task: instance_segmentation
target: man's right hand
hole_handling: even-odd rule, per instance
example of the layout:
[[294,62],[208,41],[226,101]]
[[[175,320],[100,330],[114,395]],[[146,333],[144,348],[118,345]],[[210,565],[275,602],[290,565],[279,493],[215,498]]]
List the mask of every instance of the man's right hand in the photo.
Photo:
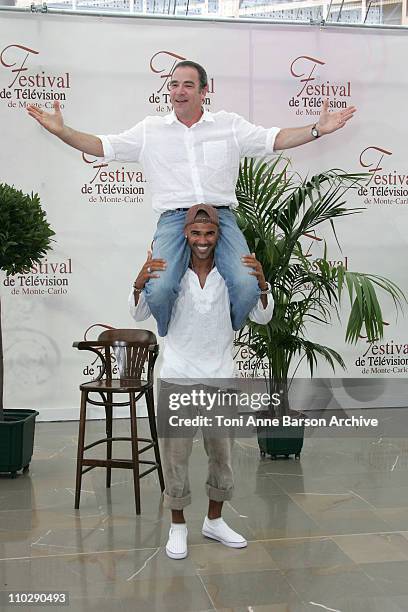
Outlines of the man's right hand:
[[43,127],[48,131],[54,135],[59,136],[62,134],[64,127],[64,122],[62,114],[60,108],[60,104],[58,101],[54,101],[54,112],[52,113],[47,112],[35,105],[28,105],[27,108],[28,114],[33,118]]
[[65,125],[61,111],[59,101],[54,101],[54,113],[47,112],[35,105],[27,105],[28,114],[36,120],[45,129],[59,138],[68,145],[84,153],[98,157],[104,157],[104,151],[101,139],[97,136],[75,130]]
[[142,290],[147,282],[151,278],[158,278],[161,276],[157,272],[165,270],[167,265],[166,260],[159,258],[152,259],[152,252],[149,250],[147,254],[147,259],[140,271],[134,283],[134,287],[139,290]]

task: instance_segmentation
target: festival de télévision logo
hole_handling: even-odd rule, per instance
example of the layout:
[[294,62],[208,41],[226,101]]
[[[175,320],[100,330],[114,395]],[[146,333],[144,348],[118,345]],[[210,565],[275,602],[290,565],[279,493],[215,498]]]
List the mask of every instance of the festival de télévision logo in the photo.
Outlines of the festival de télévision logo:
[[371,175],[367,184],[359,188],[358,195],[362,200],[364,205],[404,205],[408,204],[408,174],[392,167],[392,162],[391,157],[393,153],[390,149],[377,145],[371,145],[364,148],[361,152],[359,158],[359,164],[363,171]]
[[[41,108],[52,109],[54,101],[59,101],[62,110],[67,99],[67,94],[71,87],[71,76],[69,72],[54,74],[32,68],[32,64],[40,63],[40,51],[23,44],[14,43],[7,45],[0,50],[0,101],[6,103],[9,108],[19,109],[24,108],[29,104],[34,104]],[[7,84],[3,85],[5,75]]]
[[324,68],[327,64],[324,60],[306,55],[301,55],[292,60],[289,68],[291,76],[298,81],[298,86],[296,94],[289,99],[288,103],[289,107],[294,109],[296,115],[315,116],[319,116],[321,111],[321,107],[325,99],[329,99],[329,110],[340,110],[349,106],[352,93],[351,81],[343,82],[335,82],[330,79],[320,77],[320,72],[324,72]]
[[98,158],[93,158],[83,153],[82,158],[85,163],[92,168],[89,180],[82,185],[81,192],[86,195],[88,202],[95,204],[142,204],[144,200],[145,190],[144,185],[146,181],[141,170],[132,166],[128,167],[122,166],[113,168],[106,162]]
[[9,291],[11,295],[30,296],[63,296],[68,294],[70,282],[73,272],[73,267],[72,258],[69,257],[61,261],[52,261],[46,258],[35,264],[25,273],[21,273],[14,275],[9,275],[4,278],[3,284]]

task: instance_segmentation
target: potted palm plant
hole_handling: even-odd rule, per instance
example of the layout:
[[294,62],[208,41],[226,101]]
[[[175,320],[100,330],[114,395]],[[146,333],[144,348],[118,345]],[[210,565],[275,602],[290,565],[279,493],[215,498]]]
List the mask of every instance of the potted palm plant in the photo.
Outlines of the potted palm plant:
[[[40,261],[51,247],[52,237],[54,233],[47,221],[45,212],[42,210],[38,194],[28,195],[6,184],[0,184],[0,270],[9,275],[28,272],[33,264]],[[4,378],[4,368],[0,300],[0,472],[10,472],[14,477],[20,468],[27,469],[32,457],[36,411],[23,409],[15,410],[4,409],[3,402]]]
[[[338,315],[343,308],[346,297],[350,307],[345,336],[346,342],[355,343],[363,332],[370,343],[383,337],[384,327],[380,303],[377,294],[379,290],[391,296],[397,310],[406,302],[404,295],[395,283],[378,275],[349,271],[342,263],[331,263],[325,245],[322,257],[312,260],[305,251],[303,237],[310,235],[320,226],[330,224],[337,242],[335,221],[341,217],[362,212],[364,209],[348,207],[346,202],[348,193],[368,180],[365,174],[348,174],[338,170],[330,170],[305,179],[290,173],[290,161],[281,157],[270,161],[256,161],[248,158],[242,162],[236,192],[239,205],[236,211],[237,219],[251,250],[262,264],[266,278],[270,281],[275,304],[273,318],[267,326],[261,326],[252,322],[236,336],[236,346],[247,347],[255,361],[254,374],[258,373],[261,365],[266,364],[266,376],[270,394],[279,389],[283,397],[280,407],[281,412],[290,410],[287,399],[289,382],[304,359],[312,377],[319,359],[325,360],[334,371],[336,367],[346,368],[341,355],[331,347],[312,341],[308,335],[308,326],[312,323],[327,325],[331,323],[333,315]],[[262,438],[258,437],[262,454],[268,448],[263,429]],[[293,451],[299,456],[301,445],[293,443]]]

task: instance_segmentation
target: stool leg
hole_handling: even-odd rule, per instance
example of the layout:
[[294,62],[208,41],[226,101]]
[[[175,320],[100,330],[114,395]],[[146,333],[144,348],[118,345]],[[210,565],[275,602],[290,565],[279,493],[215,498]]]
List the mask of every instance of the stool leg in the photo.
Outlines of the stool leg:
[[[113,433],[112,416],[112,409],[113,395],[111,392],[107,392],[107,403],[105,404],[106,424],[106,438],[112,438]],[[107,444],[107,455],[106,453],[107,460],[112,460],[112,441],[108,439]],[[111,467],[107,467],[106,472],[106,487],[110,489],[111,483]]]
[[131,431],[131,439],[132,455],[133,471],[134,487],[136,511],[136,515],[140,515],[141,511],[140,502],[140,488],[139,465],[138,438],[136,412],[136,406],[134,393],[130,392],[129,394],[130,398],[130,409]]
[[82,390],[81,394],[80,417],[79,424],[78,443],[77,456],[76,487],[75,492],[75,503],[74,508],[79,509],[81,491],[82,471],[82,464],[84,452],[85,430],[86,419],[86,415],[87,391]]
[[158,474],[161,491],[163,492],[165,487],[160,454],[157,432],[155,415],[154,408],[154,402],[153,389],[149,389],[146,394],[146,401],[151,434],[152,440],[154,443],[154,449],[155,457],[157,465]]

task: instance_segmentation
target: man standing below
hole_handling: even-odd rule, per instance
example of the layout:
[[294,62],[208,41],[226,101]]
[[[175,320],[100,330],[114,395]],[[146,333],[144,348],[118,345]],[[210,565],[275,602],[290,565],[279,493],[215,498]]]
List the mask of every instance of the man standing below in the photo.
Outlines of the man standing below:
[[342,128],[355,112],[354,106],[329,114],[328,99],[324,102],[318,123],[304,127],[279,129],[275,127],[267,129],[252,124],[236,114],[223,111],[212,113],[202,108],[208,91],[207,71],[197,63],[186,60],[177,64],[171,77],[169,89],[173,112],[166,116],[149,116],[130,129],[118,135],[97,136],[77,131],[65,125],[58,102],[54,102],[54,113],[49,113],[34,105],[27,106],[28,113],[46,129],[69,145],[83,152],[109,161],[142,163],[152,194],[153,209],[160,217],[154,240],[153,257],[166,259],[167,269],[154,284],[149,281],[146,286],[146,299],[158,325],[158,335],[166,335],[173,306],[178,294],[181,280],[189,264],[190,252],[182,233],[186,212],[196,202],[210,203],[218,208],[221,232],[215,253],[215,263],[228,288],[232,325],[234,330],[240,330],[259,297],[259,288],[253,277],[247,277],[240,257],[249,253],[245,240],[237,225],[231,209],[237,205],[235,190],[241,157],[268,157],[276,151],[297,147]]
[[[190,208],[185,219],[184,236],[191,250],[190,264],[181,281],[179,294],[174,304],[163,353],[163,363],[160,375],[161,379],[195,379],[230,378],[234,376],[234,364],[232,355],[233,339],[233,330],[230,317],[228,292],[224,281],[215,265],[214,253],[220,236],[220,223],[216,209],[210,206],[198,204]],[[178,560],[187,556],[187,529],[184,516],[184,508],[191,503],[188,467],[193,442],[192,437],[166,437],[162,439],[162,457],[165,482],[164,505],[171,509],[172,521],[165,553],[170,557]],[[231,462],[233,438],[229,435],[219,436],[207,432],[203,429],[204,446],[208,457],[209,472],[206,487],[209,500],[208,513],[204,520],[202,532],[205,536],[219,541],[228,547],[241,548],[247,545],[246,540],[227,525],[221,516],[223,502],[231,499],[233,491],[233,478]],[[156,283],[167,265],[163,259],[152,258],[150,251],[147,260],[138,274],[129,297],[130,312],[136,321],[146,320],[151,313],[145,297],[145,287],[148,282]],[[246,273],[256,280],[261,296],[249,315],[252,320],[260,324],[268,324],[273,312],[273,301],[270,295],[270,286],[265,280],[261,264],[252,254],[242,258]]]

